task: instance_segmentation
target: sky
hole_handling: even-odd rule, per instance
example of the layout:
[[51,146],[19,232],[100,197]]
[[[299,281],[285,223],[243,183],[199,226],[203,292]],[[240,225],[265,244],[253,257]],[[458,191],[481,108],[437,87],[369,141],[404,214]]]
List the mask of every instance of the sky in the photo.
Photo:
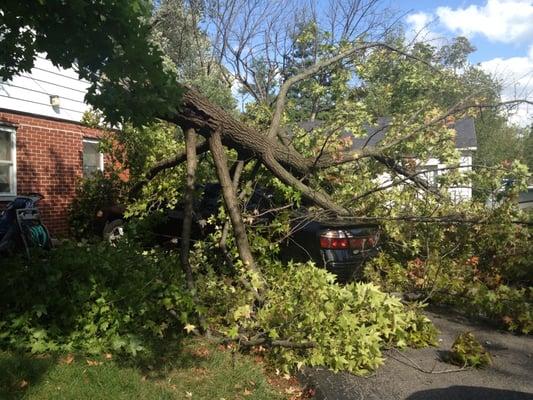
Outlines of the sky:
[[[470,57],[469,61],[473,64],[479,64],[482,69],[492,74],[503,83],[503,100],[526,98],[533,101],[533,0],[398,0],[390,4],[405,13],[405,21],[409,34],[419,33],[416,37],[426,41],[433,41],[438,44],[442,39],[465,35],[477,49]],[[533,122],[533,106],[522,105],[511,118],[513,122],[523,125]]]

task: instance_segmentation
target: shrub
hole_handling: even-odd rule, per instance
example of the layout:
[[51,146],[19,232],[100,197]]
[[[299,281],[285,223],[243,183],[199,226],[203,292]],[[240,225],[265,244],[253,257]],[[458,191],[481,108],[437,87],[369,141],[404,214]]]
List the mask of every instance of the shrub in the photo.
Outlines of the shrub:
[[[94,353],[111,350],[134,354],[147,348],[152,341],[170,334],[181,332],[194,310],[193,303],[185,288],[184,281],[180,268],[174,262],[174,257],[167,257],[155,251],[142,251],[126,241],[122,241],[118,247],[110,247],[104,243],[93,245],[68,243],[52,251],[41,259],[34,257],[31,262],[24,264],[20,259],[3,260],[2,271],[3,277],[0,284],[0,343],[2,347],[40,352],[55,350],[79,350]],[[173,312],[177,318],[172,317],[168,312]]]
[[100,171],[96,171],[92,176],[86,177],[80,180],[77,185],[75,198],[69,208],[69,225],[75,237],[80,238],[92,237],[95,233],[93,224],[95,220],[97,211],[113,205],[120,204],[126,184],[114,173],[104,173]]
[[204,304],[210,304],[210,323],[225,334],[238,340],[245,338],[263,338],[268,342],[276,340],[288,340],[295,343],[316,343],[316,347],[311,349],[274,347],[266,354],[275,366],[288,371],[305,366],[324,366],[333,370],[344,370],[359,374],[366,374],[383,363],[382,349],[388,347],[403,348],[407,346],[420,347],[435,344],[437,332],[431,322],[420,313],[421,305],[405,306],[396,298],[382,292],[372,284],[355,283],[343,286],[335,283],[335,276],[310,264],[269,265],[267,274],[268,279],[264,302],[258,310],[252,306],[253,300],[237,279],[224,281],[202,280],[200,292]]
[[452,363],[464,367],[470,366],[475,367],[483,367],[491,364],[492,362],[490,355],[483,346],[482,346],[471,332],[465,332],[458,335],[453,344],[451,350],[449,360]]

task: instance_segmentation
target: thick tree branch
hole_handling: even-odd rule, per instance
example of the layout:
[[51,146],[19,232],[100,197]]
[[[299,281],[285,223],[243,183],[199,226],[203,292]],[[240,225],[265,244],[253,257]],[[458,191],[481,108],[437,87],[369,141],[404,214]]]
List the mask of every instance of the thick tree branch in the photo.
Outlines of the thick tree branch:
[[210,149],[215,165],[216,172],[221,186],[225,205],[231,221],[236,243],[240,257],[247,269],[260,275],[260,271],[256,265],[253,257],[240,210],[237,197],[234,189],[232,180],[230,176],[224,148],[221,140],[220,133],[217,131],[212,133],[208,140]]
[[297,74],[292,76],[283,83],[278,94],[273,116],[267,135],[268,137],[272,138],[276,136],[279,130],[281,119],[285,108],[286,98],[291,87],[300,82],[314,76],[324,69],[333,65],[357,53],[361,53],[374,48],[380,48],[397,53],[406,57],[423,63],[433,68],[428,62],[384,43],[368,43],[363,45],[358,45],[342,52],[335,56],[316,63]]
[[[229,229],[230,225],[228,220],[226,220],[223,226],[221,236],[219,243],[219,247],[227,261],[230,266],[233,266],[232,258],[227,248],[227,238],[229,233]],[[234,168],[232,182],[234,190],[237,192],[240,179],[242,172],[244,168],[244,161],[238,160],[236,163]],[[240,192],[238,199],[241,200],[241,195],[245,192]]]
[[185,139],[187,159],[187,171],[186,184],[184,196],[184,217],[182,227],[180,257],[181,263],[185,273],[189,290],[194,294],[196,292],[192,270],[189,260],[190,243],[193,214],[193,207],[195,184],[195,179],[197,166],[196,143],[196,134],[192,128],[185,130]]
[[266,167],[277,177],[286,184],[300,191],[306,199],[323,208],[332,211],[338,215],[348,215],[350,214],[349,210],[337,204],[327,195],[315,189],[310,188],[291,174],[280,164],[277,161],[272,155],[266,154],[263,160]]
[[[457,104],[442,115],[434,118],[421,126],[414,128],[404,135],[378,147],[369,147],[359,150],[340,153],[327,153],[318,159],[314,157],[304,157],[292,147],[284,145],[274,138],[269,137],[238,120],[219,107],[212,103],[193,89],[189,89],[184,94],[183,98],[184,102],[180,110],[171,121],[183,127],[191,126],[208,139],[213,132],[218,131],[223,145],[236,150],[245,158],[258,158],[271,172],[285,183],[301,190],[305,197],[315,204],[339,215],[348,214],[347,210],[331,201],[325,194],[318,193],[301,182],[298,178],[318,170],[358,160],[367,157],[386,157],[386,152],[404,141],[412,139],[432,126],[445,123],[448,116],[463,112],[468,107],[464,104]],[[406,176],[406,171],[399,171],[395,164],[388,163],[396,172]],[[419,180],[418,185],[423,188],[428,186]],[[482,107],[482,105],[467,105],[471,107]],[[501,104],[516,104],[516,101]]]
[[[161,172],[167,169],[175,167],[181,164],[187,160],[187,156],[186,149],[173,157],[163,160],[157,163],[152,167],[148,171],[145,175],[143,179],[141,179],[133,185],[129,192],[129,197],[131,198],[136,196],[143,187],[153,179]],[[205,153],[209,149],[207,141],[203,141],[197,145],[195,151],[196,154],[200,154]]]

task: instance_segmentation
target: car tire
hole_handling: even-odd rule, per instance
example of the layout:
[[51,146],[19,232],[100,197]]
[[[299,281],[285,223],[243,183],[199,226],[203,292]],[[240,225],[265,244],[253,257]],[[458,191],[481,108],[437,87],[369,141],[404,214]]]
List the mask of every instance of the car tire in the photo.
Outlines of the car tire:
[[107,222],[103,230],[103,239],[108,242],[112,244],[119,240],[124,236],[124,223],[122,219],[118,219],[111,221]]

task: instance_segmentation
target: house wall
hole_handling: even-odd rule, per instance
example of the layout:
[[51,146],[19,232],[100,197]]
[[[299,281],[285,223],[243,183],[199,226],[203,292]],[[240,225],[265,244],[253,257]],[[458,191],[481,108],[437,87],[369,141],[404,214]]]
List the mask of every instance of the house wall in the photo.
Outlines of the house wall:
[[[30,73],[23,73],[14,77],[8,81],[0,81],[0,108],[70,121],[79,123],[84,113],[90,107],[83,101],[90,83],[79,79],[77,73],[72,69],[60,69],[56,67],[42,56],[37,56],[34,67]],[[50,95],[59,96],[60,105],[54,108],[50,102]]]
[[[82,138],[89,138],[98,139],[101,135],[101,131],[83,126],[78,123],[65,121],[6,110],[0,110],[0,123],[13,125],[16,129],[17,187],[17,195],[32,192],[41,193],[44,197],[39,206],[44,223],[56,237],[64,235],[68,233],[67,213],[68,207],[74,197],[77,180],[82,176]],[[0,208],[10,199],[0,198]]]
[[[452,200],[458,202],[465,200],[470,200],[472,197],[472,189],[471,185],[465,185],[463,186],[451,187],[447,190]],[[470,150],[459,150],[461,154],[459,162],[459,171],[462,173],[466,173],[472,171],[472,154]],[[432,158],[428,160],[428,162],[424,165],[436,165],[438,169],[444,169],[447,165],[440,162],[440,160]],[[448,173],[446,170],[439,170],[438,173],[440,175]]]
[[[472,189],[471,185],[463,185],[465,186],[452,187],[448,188],[448,192],[453,201],[458,202],[472,199]],[[472,151],[475,149],[458,149],[461,154],[459,162],[459,171],[463,173],[471,172],[472,168]],[[436,166],[438,170],[439,168],[438,175],[444,174],[448,171],[445,170],[439,170],[446,168],[446,164],[441,163],[437,158],[430,158],[422,165],[427,166]],[[387,172],[379,176],[377,180],[380,186],[385,186],[391,183],[391,177]]]

